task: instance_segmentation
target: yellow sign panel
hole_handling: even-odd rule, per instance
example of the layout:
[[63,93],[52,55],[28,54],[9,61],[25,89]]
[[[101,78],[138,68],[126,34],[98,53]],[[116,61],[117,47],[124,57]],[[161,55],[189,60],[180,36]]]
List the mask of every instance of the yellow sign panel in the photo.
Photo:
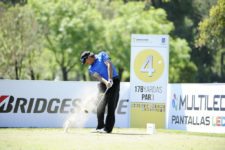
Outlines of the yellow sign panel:
[[132,102],[131,105],[131,114],[132,118],[130,123],[131,127],[140,128],[145,128],[147,123],[152,123],[156,124],[156,128],[165,128],[165,104],[163,103],[142,103]]

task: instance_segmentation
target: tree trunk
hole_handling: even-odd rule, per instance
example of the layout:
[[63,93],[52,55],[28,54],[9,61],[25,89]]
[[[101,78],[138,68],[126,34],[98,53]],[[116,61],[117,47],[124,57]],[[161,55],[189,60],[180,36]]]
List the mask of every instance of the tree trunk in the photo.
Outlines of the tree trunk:
[[87,79],[85,73],[83,73],[82,76],[83,80],[86,81]]
[[220,65],[221,69],[221,82],[224,82],[225,80],[225,53],[224,51],[221,55],[221,67]]
[[15,70],[16,80],[19,80],[19,72],[18,63],[19,62],[15,61]]
[[156,7],[156,3],[155,0],[151,0],[152,6]]
[[30,68],[30,74],[31,80],[35,80],[35,74],[32,68]]
[[66,67],[64,66],[62,66],[61,69],[63,77],[63,80],[66,81],[68,80],[68,72]]
[[127,0],[123,0],[125,4],[129,1]]
[[118,71],[119,77],[122,81],[122,76],[124,69],[123,68],[119,68],[119,73]]

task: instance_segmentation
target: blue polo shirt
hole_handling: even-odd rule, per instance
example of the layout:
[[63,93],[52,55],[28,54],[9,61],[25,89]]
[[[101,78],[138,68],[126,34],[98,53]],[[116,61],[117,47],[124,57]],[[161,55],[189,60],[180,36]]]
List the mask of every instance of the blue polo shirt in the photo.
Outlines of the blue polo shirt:
[[[95,73],[97,73],[102,77],[107,80],[108,80],[108,72],[107,67],[105,63],[106,61],[110,60],[109,55],[108,57],[107,53],[103,52],[99,52],[101,53],[95,55],[95,60],[93,64],[89,66],[89,71],[92,76]],[[118,77],[118,74],[114,65],[112,63],[112,66],[113,78]]]

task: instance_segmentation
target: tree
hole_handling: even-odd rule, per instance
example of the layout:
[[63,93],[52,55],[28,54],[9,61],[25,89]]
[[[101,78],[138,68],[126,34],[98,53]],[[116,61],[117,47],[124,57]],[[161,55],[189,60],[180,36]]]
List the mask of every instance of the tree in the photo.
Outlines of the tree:
[[[105,34],[106,50],[112,55],[113,61],[119,69],[119,74],[123,80],[129,80],[130,60],[130,38],[132,33],[141,34],[170,34],[174,29],[172,22],[168,21],[166,13],[163,9],[156,9],[152,7],[148,9],[145,9],[145,3],[135,2],[129,2],[125,4],[117,2],[112,2],[104,5],[99,9],[105,20],[106,29]],[[170,70],[170,82],[186,82],[190,81],[193,82],[195,78],[195,74],[197,69],[195,65],[190,60],[190,52],[191,50],[186,41],[179,38],[170,37],[170,55]],[[125,76],[122,75],[125,71]]]
[[79,59],[81,51],[87,49],[92,50],[97,49],[101,47],[101,43],[97,42],[101,37],[103,29],[101,16],[96,10],[91,8],[88,4],[80,1],[69,1],[60,0],[56,1],[49,1],[48,3],[44,2],[36,1],[32,1],[31,4],[34,9],[39,16],[39,21],[45,29],[45,34],[46,46],[53,54],[55,58],[56,62],[60,67],[61,72],[63,80],[68,80],[68,76],[71,71],[77,72],[77,77],[81,76],[85,78],[81,72],[81,67],[79,67],[80,61]]
[[210,72],[213,62],[213,57],[210,57],[208,51],[210,51],[210,49],[209,48],[205,46],[200,48],[195,46],[195,40],[196,38],[198,25],[200,21],[208,15],[208,11],[211,7],[213,5],[218,1],[216,0],[203,0],[205,1],[199,0],[190,1],[178,0],[149,0],[146,4],[147,8],[151,6],[153,6],[156,8],[162,8],[166,11],[168,15],[168,19],[174,23],[175,28],[176,29],[172,31],[172,36],[180,37],[186,39],[191,49],[190,53],[191,55],[190,61],[196,64],[197,68],[197,72],[196,77],[194,81],[192,80],[186,82],[212,82],[211,78],[212,72]]
[[225,32],[225,1],[223,0],[218,0],[217,4],[210,9],[210,13],[208,18],[206,18],[202,21],[199,24],[199,36],[196,42],[196,45],[200,47],[204,50],[204,47],[207,47],[211,49],[207,51],[204,52],[206,53],[211,54],[213,59],[211,69],[210,67],[211,73],[213,75],[211,80],[214,81],[220,81],[224,82],[225,80],[225,76],[224,78],[225,72],[224,54],[225,52],[225,36],[224,38]]
[[27,2],[27,0],[1,0],[2,2],[6,4],[15,6],[17,4],[21,5],[25,5]]
[[[39,30],[39,27],[32,11],[29,7],[25,6],[14,6],[16,7],[11,7],[1,13],[0,22],[1,26],[0,27],[0,56],[1,60],[0,67],[0,74],[6,78],[17,79],[25,78],[28,75],[23,71],[29,64],[25,63],[28,56],[35,51],[40,50],[41,42],[41,38]],[[34,76],[34,68],[31,77]]]
[[169,63],[170,61],[169,72],[169,79],[170,83],[176,83],[181,82],[179,83],[191,82],[195,82],[197,69],[196,65],[192,62],[191,61],[191,54],[190,56],[191,49],[188,45],[187,41],[183,39],[177,38],[175,39],[171,39],[170,42],[170,56]]
[[[35,11],[38,16],[38,19],[44,30],[46,44],[45,45],[46,49],[50,50],[54,57],[56,62],[60,69],[64,80],[69,80],[72,74],[76,80],[82,79],[86,80],[88,77],[87,71],[83,71],[83,67],[81,67],[79,58],[81,50],[86,49],[95,51],[104,50],[111,54],[110,55],[117,68],[119,68],[119,73],[123,80],[129,81],[130,57],[130,38],[132,33],[147,34],[170,34],[174,29],[173,23],[168,20],[166,13],[163,9],[156,9],[152,7],[146,8],[146,4],[143,2],[135,2],[113,1],[107,0],[103,1],[97,0],[75,1],[67,1],[59,0],[57,1],[50,1],[46,2],[36,1],[29,1],[29,3]],[[189,74],[193,75],[196,71],[195,65],[190,62],[190,50],[189,46],[185,40],[171,36],[171,46],[170,53],[173,53],[172,58],[177,61],[171,61],[171,68],[175,68],[170,75],[171,82],[179,82],[179,80],[186,82],[189,80],[193,81],[193,76],[188,76]],[[182,59],[176,58],[175,59],[182,50]],[[182,76],[187,74],[187,78]],[[182,73],[186,71],[186,74]]]
[[207,45],[210,47],[220,49],[225,47],[225,36],[224,38],[225,32],[225,27],[224,29],[225,23],[225,1],[221,0],[218,0],[218,1],[217,5],[211,8],[210,11],[209,17],[205,19],[199,23],[199,30],[200,32],[198,42],[197,40],[199,46]]

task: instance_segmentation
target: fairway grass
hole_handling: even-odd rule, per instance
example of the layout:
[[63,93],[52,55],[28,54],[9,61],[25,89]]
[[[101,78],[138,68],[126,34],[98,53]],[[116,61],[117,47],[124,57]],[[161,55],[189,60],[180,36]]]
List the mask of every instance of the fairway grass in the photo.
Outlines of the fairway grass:
[[157,130],[155,134],[151,135],[146,134],[146,129],[128,128],[115,128],[112,134],[108,134],[92,133],[93,129],[87,128],[74,128],[69,130],[69,133],[63,133],[63,128],[0,128],[0,150],[225,150],[225,134],[219,134],[191,133],[182,131],[170,130],[165,130],[163,129]]

